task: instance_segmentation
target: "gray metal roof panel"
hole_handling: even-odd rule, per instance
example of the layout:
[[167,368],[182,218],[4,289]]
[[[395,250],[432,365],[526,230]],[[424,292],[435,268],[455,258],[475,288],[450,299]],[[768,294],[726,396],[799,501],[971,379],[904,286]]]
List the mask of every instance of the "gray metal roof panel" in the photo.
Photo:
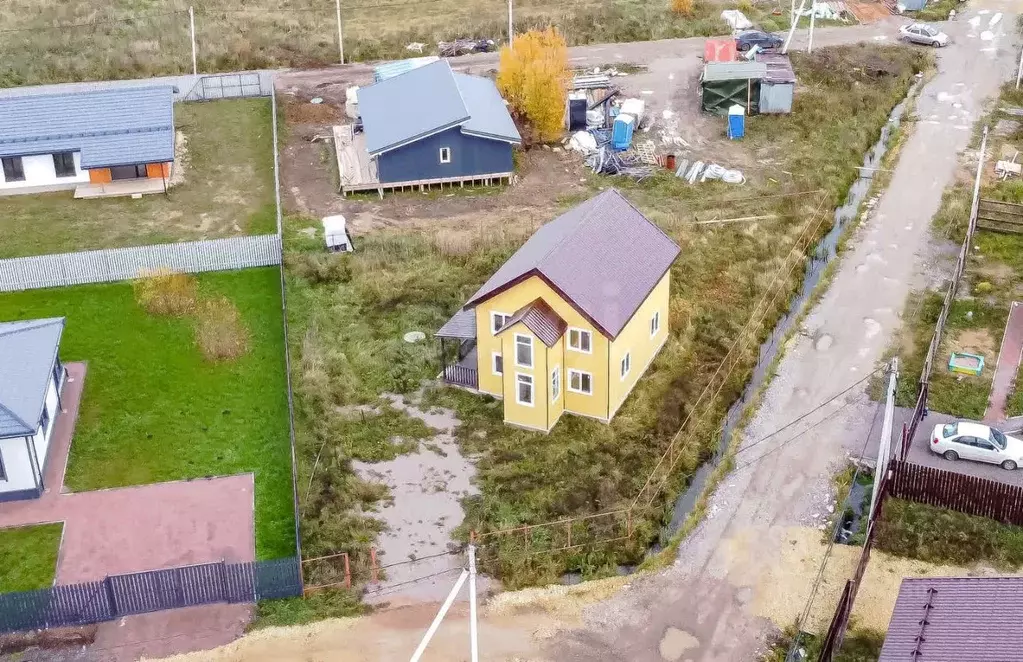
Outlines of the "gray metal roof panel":
[[521,137],[504,101],[493,81],[487,78],[452,72],[470,117],[462,127],[463,132],[486,136],[517,143],[521,143]]
[[704,81],[740,80],[751,79],[763,79],[767,74],[767,65],[761,62],[710,62],[705,65],[703,77]]
[[64,325],[64,318],[43,319],[0,323],[0,437],[29,435],[35,433],[40,420],[53,365],[56,358]]
[[609,189],[584,202],[541,227],[470,299],[466,306],[472,306],[528,274],[536,273],[545,279],[611,338],[616,337],[680,253],[680,248],[615,189]]
[[460,125],[469,119],[469,112],[463,100],[448,61],[441,60],[360,89],[358,93],[359,111],[363,121],[367,151],[373,155],[449,127]]
[[435,333],[435,337],[469,339],[476,338],[476,315],[474,307],[467,310],[459,310]]
[[173,88],[168,86],[153,87],[127,87],[64,93],[0,97],[0,155],[11,156],[71,151],[82,151],[82,167],[89,168],[147,161],[172,161],[174,152]]
[[[878,662],[903,662],[914,659],[913,652],[919,649],[919,659],[934,662],[1009,662],[1023,660],[1023,631],[1018,627],[1023,618],[1023,577],[963,577],[907,578],[903,580]],[[926,623],[921,623],[926,613]]]

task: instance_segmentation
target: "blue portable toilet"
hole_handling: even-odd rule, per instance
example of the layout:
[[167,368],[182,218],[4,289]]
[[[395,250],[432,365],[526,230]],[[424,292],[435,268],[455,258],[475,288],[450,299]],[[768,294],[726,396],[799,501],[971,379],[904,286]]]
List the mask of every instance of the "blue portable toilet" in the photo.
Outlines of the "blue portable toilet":
[[619,114],[614,120],[612,132],[612,149],[619,151],[626,150],[630,146],[634,130],[635,119],[632,115],[626,114]]
[[735,104],[729,108],[727,119],[727,134],[729,139],[740,139],[744,137],[745,109],[742,105]]

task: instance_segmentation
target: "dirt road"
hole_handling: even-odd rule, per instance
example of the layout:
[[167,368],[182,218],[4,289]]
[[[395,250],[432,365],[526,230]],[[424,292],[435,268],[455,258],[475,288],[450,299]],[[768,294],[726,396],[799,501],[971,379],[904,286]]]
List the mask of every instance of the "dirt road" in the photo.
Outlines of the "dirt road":
[[[682,544],[674,567],[635,579],[596,583],[569,600],[559,587],[560,602],[533,597],[544,593],[506,594],[483,615],[481,660],[736,662],[755,659],[771,632],[793,621],[805,604],[823,547],[816,529],[828,514],[831,476],[852,449],[859,451],[876,411],[860,387],[784,433],[764,440],[767,435],[871,373],[899,324],[899,312],[921,269],[930,220],[939,204],[942,191],[955,175],[957,153],[965,147],[985,101],[1011,73],[1017,56],[1012,31],[1018,6],[1007,0],[980,0],[947,29],[955,43],[939,54],[938,74],[924,87],[917,103],[918,124],[905,144],[888,189],[847,250],[832,285],[806,321],[803,332],[792,341],[759,410],[747,431],[746,445],[757,447],[739,455],[738,466],[713,495],[705,522]],[[357,621],[331,621],[309,628],[255,634],[221,650],[188,656],[179,660],[406,660],[432,615],[431,606],[382,612]],[[572,49],[575,63],[644,62],[656,81],[673,67],[685,68],[702,47],[702,39]],[[468,659],[465,614],[449,616],[424,660]],[[892,37],[891,25],[819,30],[814,43],[821,45]],[[815,626],[830,617],[835,591],[852,561],[839,555],[824,586]],[[475,58],[474,65],[486,66],[487,58]]]

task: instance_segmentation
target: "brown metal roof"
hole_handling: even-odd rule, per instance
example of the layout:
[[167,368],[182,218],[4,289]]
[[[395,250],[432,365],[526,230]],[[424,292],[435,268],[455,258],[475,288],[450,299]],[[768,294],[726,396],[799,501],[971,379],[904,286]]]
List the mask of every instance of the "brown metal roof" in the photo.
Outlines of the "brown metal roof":
[[537,299],[519,310],[511,317],[505,323],[498,331],[498,335],[517,324],[521,322],[541,340],[548,347],[553,347],[564,333],[567,328],[567,323],[542,299]]
[[1023,662],[1023,630],[1019,627],[1023,619],[1023,577],[945,577],[941,578],[908,578],[903,580],[878,662]]
[[469,299],[464,308],[470,308],[519,282],[537,274],[608,337],[615,338],[666,272],[681,250],[677,245],[615,189],[609,189],[582,203],[543,226]]
[[770,83],[795,83],[796,79],[790,59],[788,55],[777,53],[764,53],[757,55],[756,59],[767,66],[767,72],[764,80]]

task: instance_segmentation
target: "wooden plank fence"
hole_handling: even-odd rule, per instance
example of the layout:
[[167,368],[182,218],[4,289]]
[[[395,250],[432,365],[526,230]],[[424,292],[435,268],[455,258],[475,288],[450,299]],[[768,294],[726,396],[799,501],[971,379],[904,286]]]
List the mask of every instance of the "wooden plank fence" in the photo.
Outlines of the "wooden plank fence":
[[889,496],[957,511],[965,514],[986,517],[1006,524],[1023,525],[1023,488],[1013,485],[956,472],[894,460],[891,465],[893,472],[889,487]]
[[47,628],[84,625],[112,620],[123,616],[221,602],[238,603],[297,596],[302,595],[301,569],[297,557],[276,560],[239,563],[216,562],[152,571],[110,576],[101,581],[64,585],[33,591],[0,594],[0,633]]
[[1023,205],[987,199],[981,199],[978,206],[977,227],[981,229],[1006,233],[1023,234]]
[[194,273],[276,265],[281,264],[281,241],[279,235],[273,234],[123,248],[6,259],[0,260],[0,292],[132,280],[147,271],[164,268],[179,272]]

